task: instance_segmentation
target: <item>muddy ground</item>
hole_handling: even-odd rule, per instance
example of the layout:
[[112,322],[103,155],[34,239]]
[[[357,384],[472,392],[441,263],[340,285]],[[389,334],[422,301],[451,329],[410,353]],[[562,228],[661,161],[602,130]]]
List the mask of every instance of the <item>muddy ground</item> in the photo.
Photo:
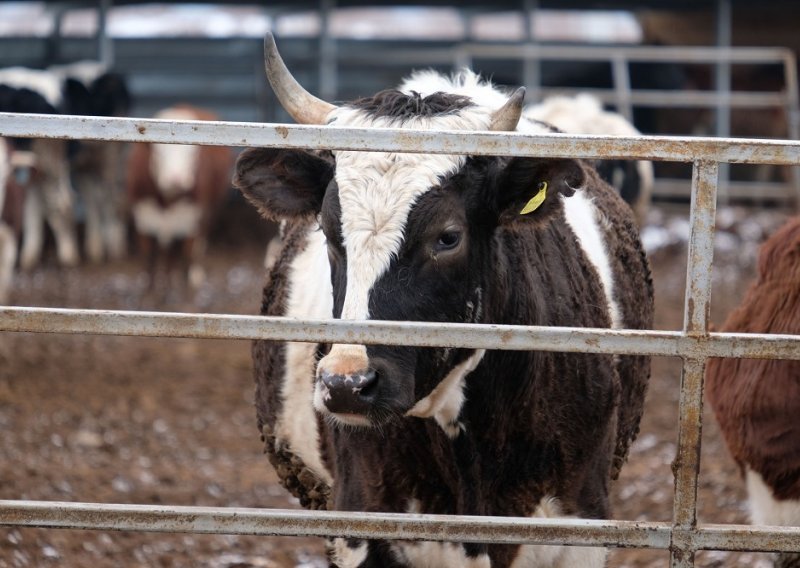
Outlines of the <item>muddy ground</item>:
[[[261,449],[252,402],[250,344],[244,341],[191,340],[3,333],[0,342],[0,499],[22,499],[189,505],[290,508],[298,506],[279,485]],[[23,566],[242,567],[323,566],[320,543],[313,539],[29,529],[0,529],[0,568]],[[675,453],[680,365],[678,360],[656,359],[641,432],[614,492],[614,516],[618,519],[662,521],[671,519],[673,487],[670,465]],[[145,279],[138,263],[132,260],[63,271],[48,261],[37,271],[16,277],[12,302],[18,305],[129,309],[155,308],[144,293]],[[191,303],[172,299],[163,309],[245,314],[258,312],[265,238],[220,240],[212,246],[207,264],[209,279]],[[784,213],[739,209],[720,212],[711,318],[719,324],[740,297],[752,276],[757,244],[786,217]],[[651,249],[657,297],[657,328],[681,328],[685,264],[686,207],[654,210],[646,236]],[[698,516],[705,522],[747,522],[743,486],[706,408]],[[615,550],[610,556],[609,567],[643,567],[668,566],[668,554],[660,551]],[[700,553],[697,566],[767,566],[764,554]]]

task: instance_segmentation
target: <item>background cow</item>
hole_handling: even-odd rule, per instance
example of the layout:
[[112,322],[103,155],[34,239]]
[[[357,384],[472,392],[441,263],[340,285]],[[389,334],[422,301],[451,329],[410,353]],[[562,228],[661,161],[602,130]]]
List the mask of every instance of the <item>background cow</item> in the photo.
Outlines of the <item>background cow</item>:
[[0,136],[0,304],[7,304],[17,253],[17,235],[12,217],[14,206],[14,193],[17,186],[13,177],[12,152],[12,145]]
[[[551,124],[566,133],[579,134],[634,136],[642,134],[620,114],[604,110],[600,101],[591,94],[583,93],[573,97],[563,96],[552,96],[535,105],[526,107],[523,116],[528,119],[537,120]],[[598,160],[595,165],[602,177],[619,191],[624,200],[633,208],[640,227],[643,225],[651,200],[654,181],[653,163],[645,160],[638,161],[626,160]]]
[[[233,159],[230,149],[222,147],[161,144],[136,144],[130,154],[127,169],[127,197],[141,252],[147,260],[151,289],[154,285],[159,257],[165,256],[167,273],[171,273],[174,265],[180,262],[183,276],[194,287],[203,281],[203,271],[200,261],[205,250],[212,223],[230,188],[230,175]],[[160,111],[155,118],[178,120],[217,120],[213,113],[186,105],[180,105]]]
[[[60,262],[71,265],[78,263],[77,237],[75,231],[75,201],[72,183],[77,188],[85,221],[85,251],[87,258],[96,262],[106,258],[119,259],[125,252],[126,245],[121,185],[122,144],[93,141],[41,141],[17,140],[16,145],[24,149],[30,147],[37,156],[39,181],[27,195],[25,231],[21,263],[24,268],[31,268],[39,262],[44,240],[43,221],[47,220],[56,237]],[[123,116],[129,113],[130,98],[124,78],[118,74],[107,71],[105,66],[97,62],[84,61],[40,70],[19,67],[0,69],[0,108],[8,112],[53,113],[99,116]]]
[[[708,363],[706,392],[729,449],[746,480],[752,519],[755,524],[800,526],[800,381],[800,361],[761,359],[711,359]],[[761,247],[758,265],[758,278],[748,291],[739,307],[730,314],[720,331],[752,333],[800,334],[800,217],[789,221]],[[780,554],[776,566],[789,568],[800,566],[800,554]]]
[[[262,302],[262,314],[314,318],[407,320],[629,328],[644,329],[652,325],[653,303],[649,270],[629,209],[586,163],[570,159],[508,158],[337,151],[327,155],[294,150],[249,149],[238,159],[235,183],[265,216],[286,220],[283,248],[269,275]],[[307,506],[347,510],[518,516],[606,518],[609,514],[608,484],[618,473],[638,428],[649,370],[648,357],[455,349],[255,342],[258,421],[269,453],[287,487]],[[469,72],[428,83],[412,76],[413,89],[388,91],[338,107],[312,97],[292,79],[268,37],[267,73],[283,107],[299,122],[342,126],[542,132],[547,130],[521,118],[523,89],[509,97]],[[336,566],[604,566],[605,549],[467,544],[361,542],[336,539],[331,556]]]
[[[23,269],[31,269],[40,262],[44,244],[44,221],[48,223],[55,237],[58,259],[62,265],[71,266],[78,264],[79,258],[74,219],[74,200],[70,180],[66,141],[51,139],[13,139],[12,143],[16,151],[29,151],[32,155],[36,174],[27,185],[25,197],[22,246],[20,256],[20,264]],[[54,95],[48,91],[46,83],[32,80],[39,75],[24,76],[16,82],[11,80],[15,75],[6,73],[4,69],[0,73],[0,111],[9,112],[52,114],[58,111],[41,92]],[[35,86],[41,91],[15,85],[23,83]]]

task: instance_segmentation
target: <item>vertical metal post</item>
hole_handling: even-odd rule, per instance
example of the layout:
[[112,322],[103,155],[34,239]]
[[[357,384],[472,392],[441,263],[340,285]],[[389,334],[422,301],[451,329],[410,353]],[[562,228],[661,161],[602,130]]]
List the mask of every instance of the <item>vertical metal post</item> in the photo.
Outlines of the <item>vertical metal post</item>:
[[[792,55],[786,54],[783,61],[786,84],[786,112],[788,124],[788,136],[795,140],[800,139],[800,94],[798,90],[797,61]],[[800,211],[800,166],[790,166],[790,181],[795,194],[795,210]]]
[[63,22],[66,11],[65,7],[58,7],[53,10],[53,29],[46,42],[45,57],[45,61],[42,62],[42,66],[46,67],[59,62],[61,47]]
[[627,60],[621,52],[614,55],[612,62],[612,66],[613,82],[615,90],[617,110],[622,115],[631,123],[633,123],[633,118],[631,98],[631,90],[629,68]]
[[96,40],[97,42],[97,59],[109,69],[113,66],[115,57],[113,41],[108,34],[108,15],[114,0],[101,0],[97,9],[98,24]]
[[337,60],[338,60],[336,40],[332,37],[331,30],[331,14],[336,5],[336,0],[320,0],[320,7],[321,27],[319,45],[319,78],[320,84],[319,88],[320,96],[323,100],[333,101],[337,99],[338,92],[337,75]]
[[[715,67],[715,87],[718,97],[716,112],[716,136],[721,137],[730,137],[730,103],[731,81],[731,61],[726,58],[720,58]],[[717,0],[716,19],[716,43],[719,48],[730,48],[732,44],[732,19],[731,0]],[[730,166],[727,162],[720,166],[720,187],[719,198],[721,203],[727,204],[729,199],[728,183]]]
[[[531,102],[539,102],[541,95],[541,61],[538,55],[534,57],[525,57],[523,61],[523,84],[529,90],[528,100]],[[523,0],[523,20],[525,28],[524,39],[530,45],[536,45],[538,41],[535,31],[535,27],[536,14],[539,8],[539,0]]]
[[[675,492],[673,510],[673,539],[671,549],[671,568],[686,568],[694,566],[694,549],[685,532],[696,527],[697,490],[702,430],[703,382],[707,357],[685,358],[683,368],[679,406],[679,426],[677,455],[672,467],[675,480]],[[696,161],[693,166],[690,229],[684,314],[684,331],[691,335],[703,335],[708,333],[708,325],[711,289],[714,233],[716,206],[716,193],[719,175],[719,166],[718,162]]]

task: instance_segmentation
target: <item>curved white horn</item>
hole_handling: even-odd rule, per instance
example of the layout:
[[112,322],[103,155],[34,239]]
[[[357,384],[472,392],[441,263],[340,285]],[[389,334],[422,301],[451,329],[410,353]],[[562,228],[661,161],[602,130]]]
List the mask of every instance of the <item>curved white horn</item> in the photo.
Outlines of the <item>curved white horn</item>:
[[524,96],[526,91],[525,87],[520,87],[515,91],[504,105],[492,114],[489,130],[494,131],[515,131],[522,114]]
[[317,125],[325,124],[328,114],[337,107],[310,94],[296,81],[287,68],[278,52],[273,34],[269,31],[264,38],[264,52],[266,73],[269,81],[280,103],[293,119],[300,124]]

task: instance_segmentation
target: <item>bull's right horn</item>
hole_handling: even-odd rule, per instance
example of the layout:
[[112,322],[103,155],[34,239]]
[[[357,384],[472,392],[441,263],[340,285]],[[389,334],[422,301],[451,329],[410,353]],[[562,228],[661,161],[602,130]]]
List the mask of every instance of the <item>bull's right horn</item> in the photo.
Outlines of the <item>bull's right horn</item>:
[[301,86],[290,73],[278,52],[273,34],[269,31],[264,38],[264,52],[266,73],[269,81],[281,105],[298,124],[317,125],[326,124],[328,115],[337,107],[312,95]]
[[526,90],[525,87],[520,87],[515,91],[504,105],[493,113],[490,122],[489,130],[511,132],[515,131],[519,122],[523,108],[523,103]]

